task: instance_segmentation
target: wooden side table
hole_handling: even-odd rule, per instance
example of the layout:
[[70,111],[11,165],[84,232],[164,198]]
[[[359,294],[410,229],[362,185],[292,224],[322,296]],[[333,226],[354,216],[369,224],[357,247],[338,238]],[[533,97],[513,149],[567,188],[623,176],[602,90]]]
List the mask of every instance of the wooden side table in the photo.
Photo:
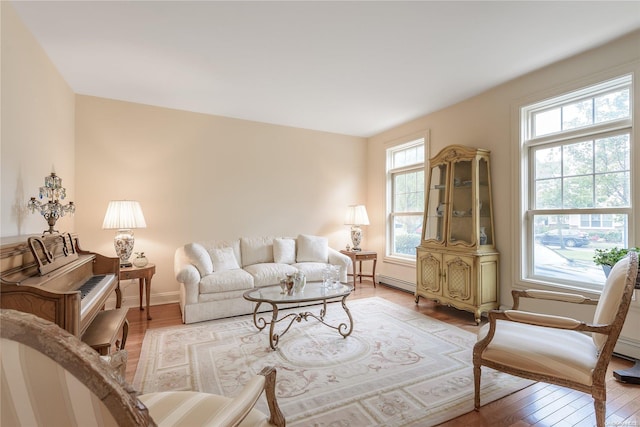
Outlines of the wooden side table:
[[144,310],[142,305],[143,295],[143,288],[146,288],[146,303],[147,319],[152,320],[150,313],[150,296],[151,280],[155,272],[155,264],[150,263],[143,267],[120,267],[119,280],[139,279],[140,309],[140,310]]
[[[362,283],[362,277],[371,277],[375,288],[376,287],[375,272],[377,261],[377,253],[374,251],[354,251],[340,250],[341,253],[350,257],[352,262],[353,275],[353,282],[354,290],[356,287],[356,278],[360,278],[360,283]],[[366,261],[368,260],[373,260],[373,265],[372,274],[370,275],[362,273],[362,261]],[[356,262],[359,262],[359,272],[356,271]]]

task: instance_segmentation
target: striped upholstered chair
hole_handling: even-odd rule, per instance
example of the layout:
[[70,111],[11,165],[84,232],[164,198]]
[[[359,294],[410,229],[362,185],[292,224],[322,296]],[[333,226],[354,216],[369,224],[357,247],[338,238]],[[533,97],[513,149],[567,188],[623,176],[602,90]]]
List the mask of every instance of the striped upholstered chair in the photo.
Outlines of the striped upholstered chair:
[[[275,399],[275,368],[266,368],[247,383],[241,393],[233,399],[205,393],[175,391],[138,396],[106,362],[92,349],[74,336],[50,322],[29,314],[11,310],[0,310],[0,358],[1,406],[0,425],[7,426],[144,426],[285,426],[285,421]],[[264,390],[272,417],[267,416],[252,408]]]
[[[610,272],[598,301],[574,294],[536,290],[522,291],[513,291],[514,305],[512,310],[489,312],[489,323],[479,331],[479,340],[474,347],[473,354],[475,389],[475,410],[480,408],[480,387],[481,365],[514,375],[575,389],[593,395],[597,427],[605,426],[606,398],[606,371],[629,308],[638,272],[638,260],[636,252],[630,252],[628,256],[617,263]],[[570,318],[519,311],[519,299],[527,297],[571,303],[596,305],[593,323],[587,323]]]

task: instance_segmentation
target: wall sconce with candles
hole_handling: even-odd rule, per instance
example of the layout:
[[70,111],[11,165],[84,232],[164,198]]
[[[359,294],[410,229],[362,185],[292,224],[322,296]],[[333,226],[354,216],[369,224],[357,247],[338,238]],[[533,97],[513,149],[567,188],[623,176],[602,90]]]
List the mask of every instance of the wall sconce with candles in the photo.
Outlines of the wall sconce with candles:
[[359,226],[365,225],[369,225],[369,221],[366,209],[364,205],[352,205],[348,207],[345,217],[345,225],[351,225],[351,237],[353,245],[352,251],[361,251],[360,244],[362,240],[362,230]]
[[59,218],[63,217],[66,213],[75,214],[75,205],[71,200],[66,206],[60,203],[66,196],[66,190],[62,185],[62,179],[53,172],[50,175],[45,177],[45,185],[39,188],[39,199],[43,199],[47,198],[48,202],[41,202],[34,197],[31,197],[27,206],[31,213],[35,213],[37,209],[48,223],[49,229],[44,231],[43,234],[47,233],[59,233],[54,228],[55,224]]
[[146,228],[146,224],[140,204],[136,201],[122,200],[110,201],[104,219],[102,229],[118,229],[114,239],[114,245],[117,256],[120,258],[120,267],[129,267],[133,264],[128,261],[133,251],[135,239],[132,230],[136,228]]

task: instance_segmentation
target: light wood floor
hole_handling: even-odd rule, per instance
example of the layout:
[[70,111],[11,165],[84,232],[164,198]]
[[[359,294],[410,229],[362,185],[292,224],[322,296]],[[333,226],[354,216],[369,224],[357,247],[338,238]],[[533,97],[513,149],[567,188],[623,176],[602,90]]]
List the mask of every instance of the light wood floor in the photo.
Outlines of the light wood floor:
[[[533,426],[572,426],[589,427],[595,425],[595,418],[593,414],[593,399],[588,395],[558,386],[538,383],[497,401],[483,406],[479,412],[473,411],[441,425],[451,427],[485,426],[489,427],[512,426],[518,427]],[[348,300],[377,296],[384,298],[397,304],[475,333],[478,329],[473,320],[473,314],[432,303],[423,299],[416,305],[412,294],[382,285],[378,285],[375,290],[371,282],[363,281],[351,295]],[[640,427],[640,385],[632,385],[620,383],[613,378],[612,371],[631,367],[631,362],[614,357],[609,369],[607,384],[607,426]],[[135,308],[130,309],[128,314],[129,332],[126,347],[128,351],[127,380],[131,382],[134,376],[145,331],[149,329],[178,325],[182,324],[178,303],[151,307],[152,321],[146,320],[146,313]]]

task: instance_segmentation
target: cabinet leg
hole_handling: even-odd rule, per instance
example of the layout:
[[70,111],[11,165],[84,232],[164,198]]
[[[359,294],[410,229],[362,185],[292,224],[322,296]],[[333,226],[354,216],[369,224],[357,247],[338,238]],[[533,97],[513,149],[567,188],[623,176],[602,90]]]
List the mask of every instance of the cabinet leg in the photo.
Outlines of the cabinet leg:
[[415,298],[415,303],[418,304],[419,302],[419,297],[420,299],[419,295],[416,295]]

